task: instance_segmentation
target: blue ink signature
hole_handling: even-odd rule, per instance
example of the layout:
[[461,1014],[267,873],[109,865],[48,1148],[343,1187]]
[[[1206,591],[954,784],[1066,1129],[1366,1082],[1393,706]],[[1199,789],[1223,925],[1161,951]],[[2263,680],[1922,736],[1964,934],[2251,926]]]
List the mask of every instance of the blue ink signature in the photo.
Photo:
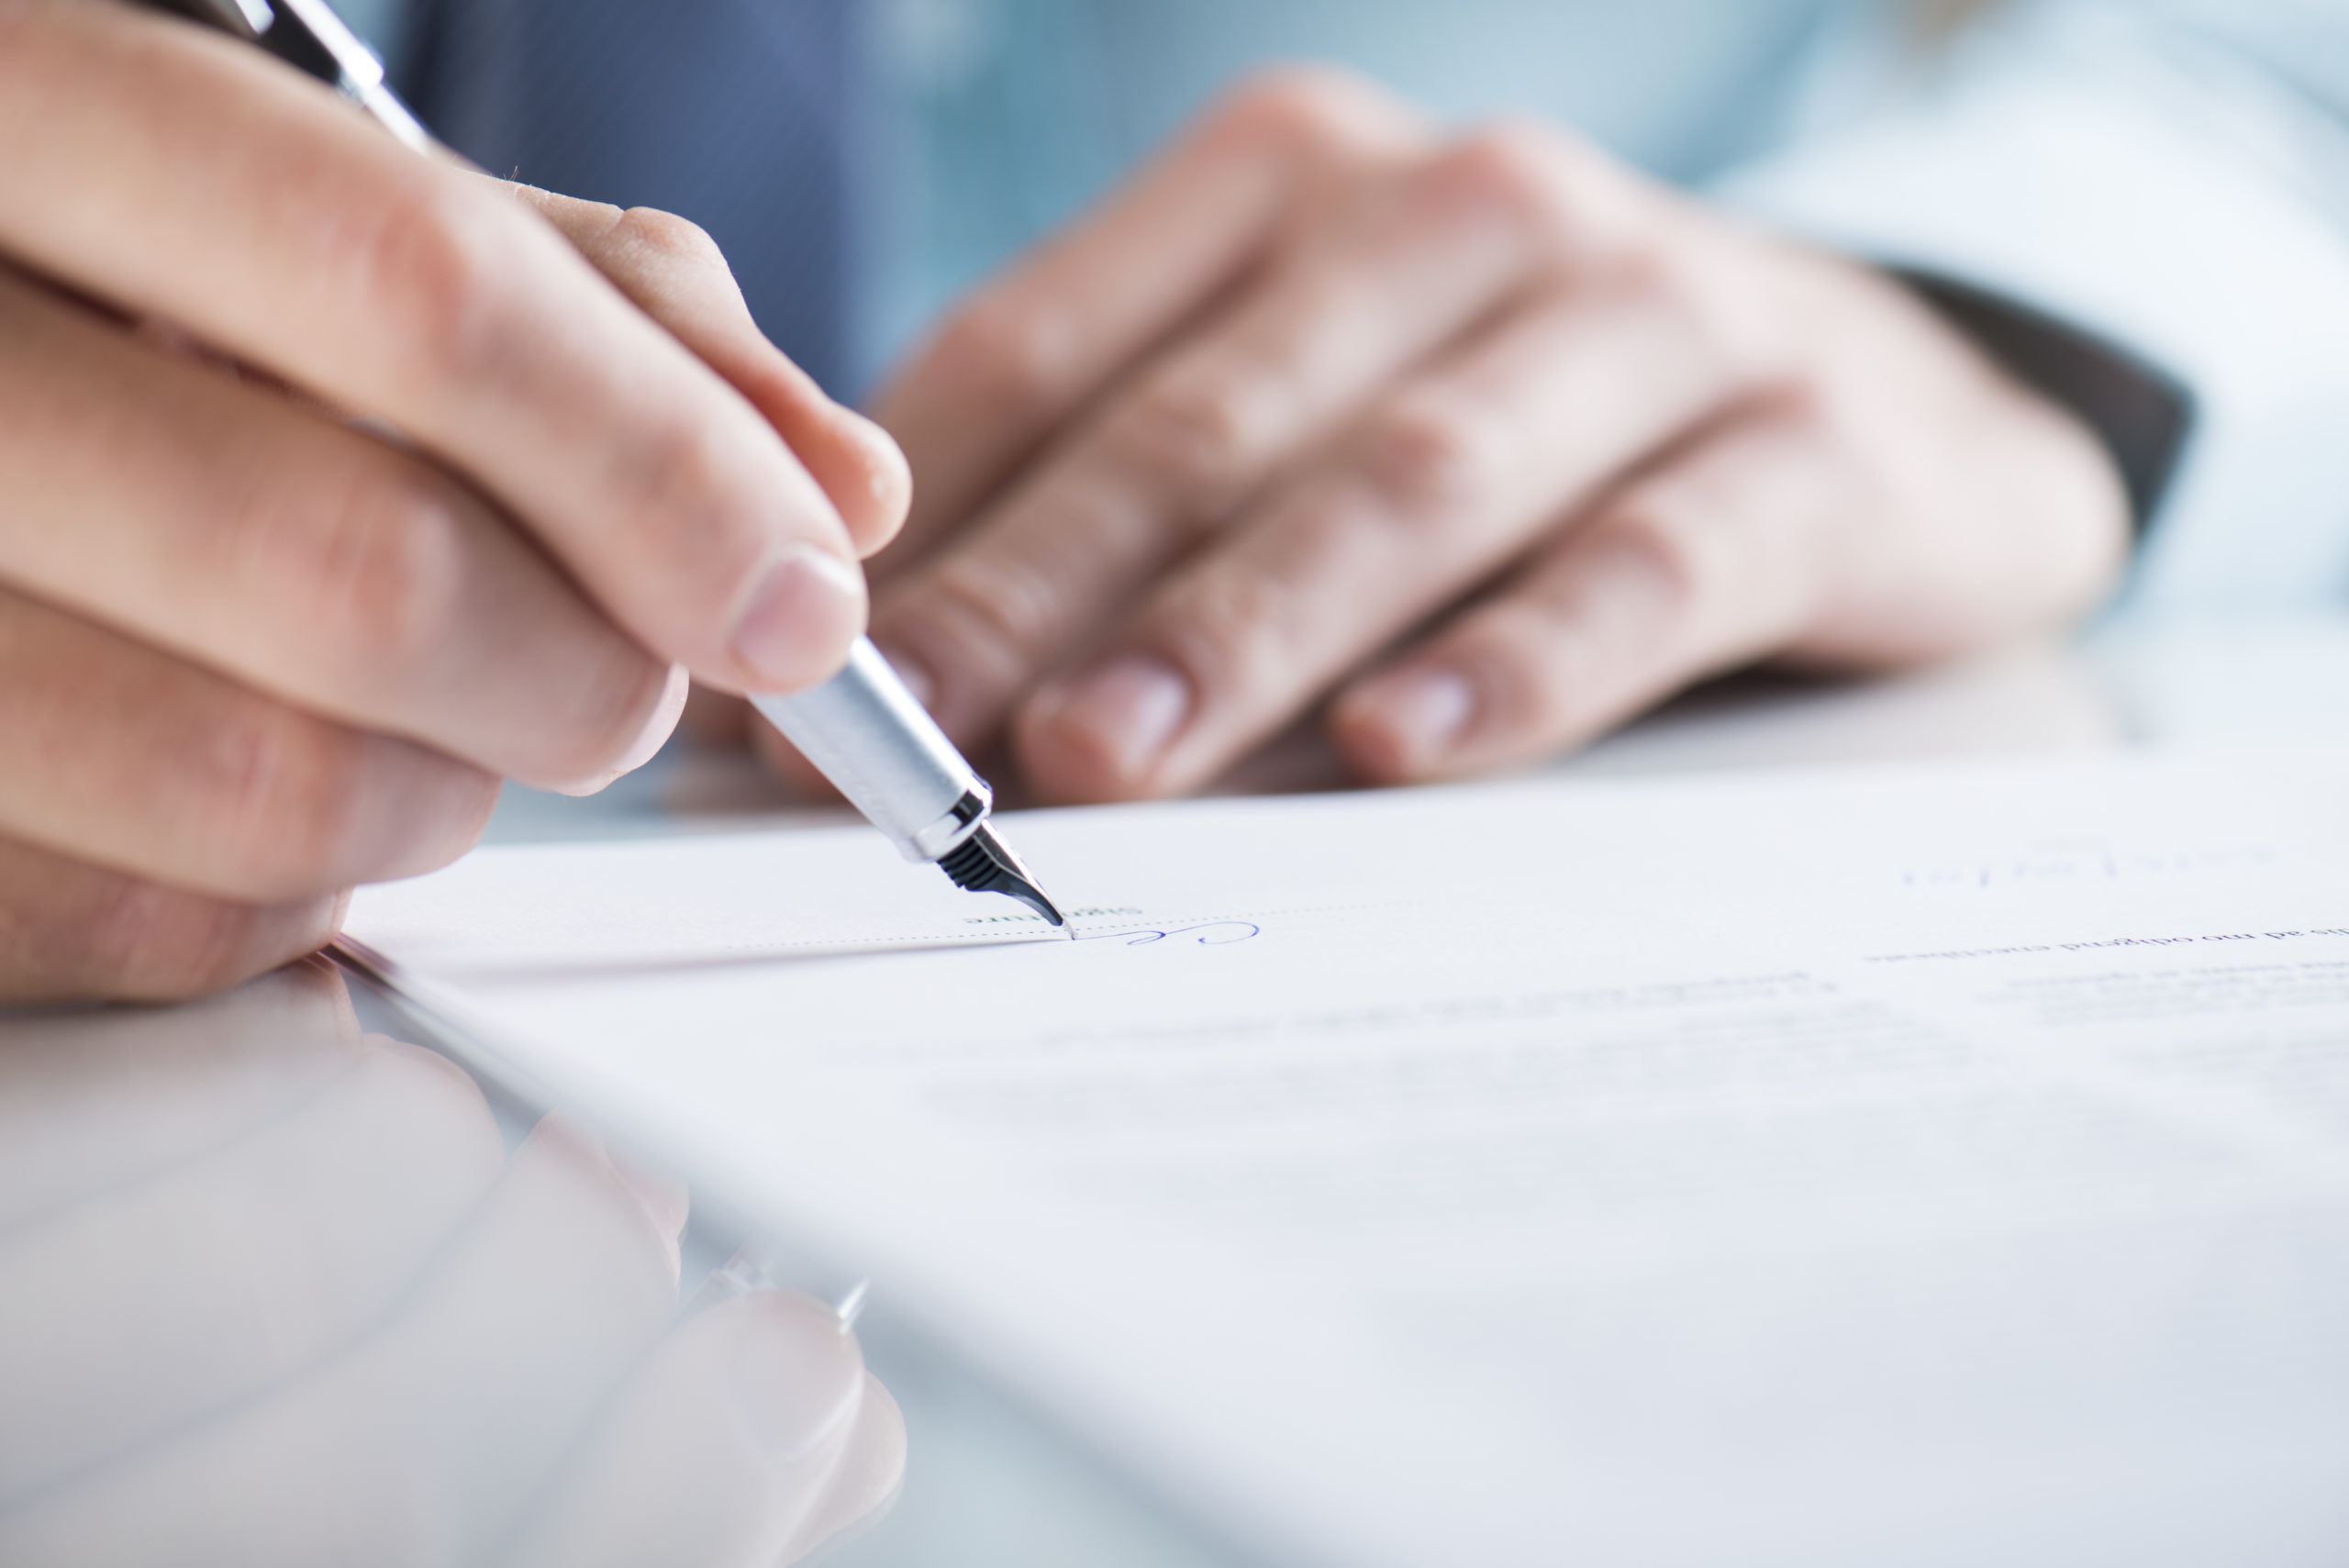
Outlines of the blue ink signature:
[[1261,934],[1261,926],[1243,920],[1226,920],[1176,928],[1135,929],[1079,933],[1073,939],[1076,940],[1117,940],[1129,946],[1149,945],[1174,938],[1189,937],[1197,946],[1225,945],[1252,939]]

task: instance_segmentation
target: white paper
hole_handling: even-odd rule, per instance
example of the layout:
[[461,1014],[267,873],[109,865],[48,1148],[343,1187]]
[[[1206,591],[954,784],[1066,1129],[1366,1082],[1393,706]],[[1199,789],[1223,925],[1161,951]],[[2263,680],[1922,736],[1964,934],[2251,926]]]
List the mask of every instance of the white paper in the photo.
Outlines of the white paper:
[[441,876],[362,895],[351,929],[401,967],[404,983],[552,1084],[849,1257],[994,1368],[1275,1557],[1329,1563],[2339,1563],[2349,1536],[2349,752],[2188,756],[1571,783],[1023,815],[1003,828],[1054,895],[1085,910],[1076,940],[1045,940],[857,829],[482,853]]

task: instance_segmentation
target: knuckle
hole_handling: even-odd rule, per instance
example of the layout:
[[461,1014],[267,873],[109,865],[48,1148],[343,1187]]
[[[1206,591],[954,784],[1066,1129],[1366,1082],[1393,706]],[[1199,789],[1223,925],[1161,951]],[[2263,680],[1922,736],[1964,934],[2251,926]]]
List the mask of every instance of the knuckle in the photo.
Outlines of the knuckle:
[[1393,400],[1374,417],[1364,433],[1363,456],[1371,482],[1397,506],[1399,516],[1442,517],[1488,490],[1503,460],[1496,424],[1463,398],[1422,390]]
[[1292,681],[1297,668],[1296,601],[1283,584],[1261,573],[1219,571],[1196,581],[1157,616],[1150,639],[1168,648],[1207,692],[1226,694],[1278,690]]
[[1205,509],[1219,511],[1252,482],[1257,462],[1255,432],[1262,428],[1249,395],[1250,381],[1221,367],[1183,369],[1157,376],[1115,416],[1105,439],[1117,461]]
[[1808,523],[1799,514],[1781,521],[1754,516],[1750,500],[1723,495],[1718,485],[1683,483],[1644,499],[1606,523],[1598,538],[1601,582],[1619,586],[1631,578],[1635,601],[1653,606],[1649,641],[1687,679],[1783,648],[1815,615],[1823,579],[1819,550],[1800,537]]
[[221,991],[246,979],[277,954],[255,954],[253,938],[262,915],[250,906],[217,902],[126,878],[89,929],[79,963],[85,989],[113,999],[143,1002],[188,1001]]
[[760,507],[750,500],[735,456],[734,429],[718,424],[665,412],[639,420],[626,449],[613,453],[613,494],[621,536],[611,541],[616,549],[647,563],[668,557],[689,543],[693,556],[723,581],[740,582],[767,547]]
[[1246,76],[1208,117],[1209,129],[1247,144],[1309,154],[1342,153],[1384,139],[1414,118],[1399,103],[1368,79],[1342,68],[1325,64],[1300,63],[1265,67]]
[[611,225],[612,237],[631,250],[650,253],[666,261],[723,267],[725,263],[720,247],[704,228],[690,220],[661,209],[639,206],[618,213]]
[[1008,288],[982,293],[948,322],[929,357],[956,383],[973,389],[977,397],[1018,418],[1034,417],[1060,406],[1074,373],[1075,343],[1070,325],[1059,310]]
[[670,690],[670,667],[623,636],[611,636],[596,651],[584,654],[567,695],[570,700],[549,714],[550,766],[574,777],[605,770],[643,730]]
[[1603,283],[1608,295],[1616,304],[1676,309],[1696,303],[1702,291],[1702,274],[1685,246],[1665,242],[1643,242],[1627,245],[1609,257]]
[[417,395],[485,378],[502,362],[515,333],[510,267],[489,212],[428,183],[416,195],[387,206],[382,222],[369,240],[365,261],[370,297],[396,327],[385,339],[398,342],[401,359],[395,372],[413,383]]
[[469,542],[464,504],[447,484],[406,467],[367,473],[351,482],[320,550],[306,559],[306,580],[295,584],[295,602],[307,607],[316,629],[312,647],[338,651],[338,684],[355,694],[394,685],[440,654],[460,613],[468,573]]
[[1595,668],[1587,656],[1577,656],[1573,631],[1561,624],[1554,612],[1533,603],[1503,605],[1464,640],[1453,656],[1478,670],[1482,685],[1491,693],[1495,712],[1519,738],[1518,750],[1529,755],[1556,751],[1596,737],[1618,716],[1625,700],[1621,686],[1623,665],[1610,664]]
[[75,861],[0,837],[0,1006],[86,999],[161,1003],[193,998],[247,977],[239,964],[251,918],[248,908],[146,881],[129,873]]
[[1569,161],[1564,138],[1547,128],[1528,121],[1503,119],[1483,125],[1459,139],[1434,161],[1429,175],[1439,192],[1454,199],[1484,204],[1521,217],[1545,217],[1553,208]]
[[1720,266],[1711,249],[1684,228],[1669,228],[1621,245],[1606,259],[1600,289],[1615,306],[1668,321],[1706,361],[1729,367],[1741,380],[1760,375],[1762,325],[1744,303],[1753,291],[1739,268]]
[[1606,152],[1556,128],[1530,118],[1503,118],[1486,123],[1461,138],[1431,163],[1427,175],[1431,195],[1439,204],[1497,214],[1563,261],[1607,255],[1643,230],[1637,184]]
[[1624,566],[1642,574],[1657,590],[1664,602],[1687,614],[1700,615],[1733,585],[1736,552],[1731,530],[1710,526],[1701,498],[1676,489],[1659,489],[1624,502],[1600,526],[1595,543]]
[[210,806],[209,824],[225,863],[237,865],[256,895],[295,897],[345,884],[365,771],[356,737],[275,705],[257,700],[240,704],[212,725],[188,772],[194,797]]
[[909,618],[948,635],[964,666],[974,673],[1008,676],[1030,667],[1043,651],[1052,646],[1068,623],[1065,596],[1046,574],[1023,562],[985,554],[961,554],[941,565],[922,588]]

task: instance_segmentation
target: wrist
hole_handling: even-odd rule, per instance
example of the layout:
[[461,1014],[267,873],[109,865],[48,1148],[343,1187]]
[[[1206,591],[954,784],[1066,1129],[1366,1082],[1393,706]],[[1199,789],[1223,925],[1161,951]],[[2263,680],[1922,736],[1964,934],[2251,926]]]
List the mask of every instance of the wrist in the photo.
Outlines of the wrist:
[[2128,497],[2132,528],[2141,538],[2168,488],[2196,417],[2193,393],[2177,378],[2109,339],[2008,296],[1929,270],[1896,267],[1887,270],[2009,375],[2078,418],[2111,459]]

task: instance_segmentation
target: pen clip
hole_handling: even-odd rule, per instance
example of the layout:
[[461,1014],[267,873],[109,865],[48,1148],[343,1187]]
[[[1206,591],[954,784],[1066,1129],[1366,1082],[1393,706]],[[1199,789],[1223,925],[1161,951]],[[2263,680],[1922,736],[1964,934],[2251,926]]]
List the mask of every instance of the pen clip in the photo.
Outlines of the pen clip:
[[[336,86],[358,103],[401,142],[420,152],[433,150],[430,136],[390,88],[383,62],[325,0],[274,0],[284,15],[261,41],[273,52]],[[235,0],[238,5],[267,3],[263,0]]]
[[262,48],[313,77],[341,90],[406,145],[422,152],[433,149],[429,135],[390,89],[383,61],[325,0],[157,0],[164,7],[217,27]]

